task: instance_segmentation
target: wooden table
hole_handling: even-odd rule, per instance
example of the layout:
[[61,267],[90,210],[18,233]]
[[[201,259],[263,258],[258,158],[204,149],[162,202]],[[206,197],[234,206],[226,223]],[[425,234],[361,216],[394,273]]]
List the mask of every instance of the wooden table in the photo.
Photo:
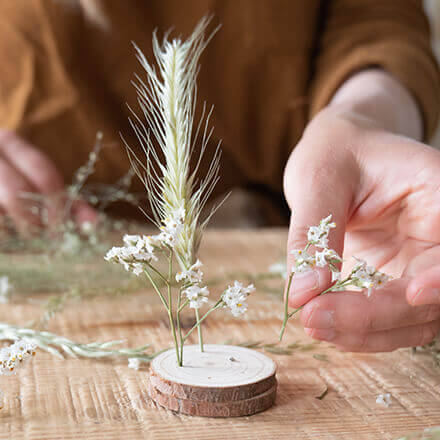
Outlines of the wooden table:
[[[89,440],[132,439],[183,439],[187,440],[250,439],[357,439],[380,440],[397,438],[405,433],[440,424],[440,371],[435,369],[430,358],[422,355],[412,356],[407,349],[388,354],[366,355],[341,353],[326,344],[318,344],[310,351],[294,350],[291,356],[269,354],[278,364],[279,392],[275,406],[267,412],[246,418],[224,419],[193,418],[179,415],[154,407],[146,392],[148,366],[138,371],[128,368],[126,360],[98,361],[78,359],[59,360],[41,351],[16,377],[0,377],[0,386],[6,394],[6,406],[0,413],[0,439],[85,439]],[[49,330],[79,341],[127,339],[127,346],[138,346],[150,341],[156,350],[170,345],[166,316],[153,293],[148,290],[116,298],[101,298],[73,305],[50,321]],[[208,277],[228,270],[241,270],[249,272],[267,271],[269,265],[283,257],[286,235],[284,230],[260,230],[251,232],[233,231],[211,231],[206,235],[200,255],[210,271]],[[274,341],[279,329],[282,310],[280,296],[260,292],[253,297],[248,315],[244,320],[236,320],[221,312],[205,326],[205,337],[210,342],[224,343],[228,338],[237,343],[249,340]],[[1,306],[0,321],[23,325],[36,315],[38,306],[24,303]],[[310,343],[296,320],[289,324],[285,344],[298,340]],[[379,393],[391,393],[393,402],[388,409],[375,403]],[[329,391],[323,400],[316,399],[327,387]],[[323,354],[328,356],[328,362],[321,359]]]

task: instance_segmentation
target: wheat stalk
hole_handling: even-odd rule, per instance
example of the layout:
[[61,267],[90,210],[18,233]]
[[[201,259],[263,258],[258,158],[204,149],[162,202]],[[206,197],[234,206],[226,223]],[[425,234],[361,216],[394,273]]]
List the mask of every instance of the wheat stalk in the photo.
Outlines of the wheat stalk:
[[[153,48],[158,67],[158,72],[149,63],[139,48],[135,45],[138,59],[147,74],[147,84],[138,75],[135,85],[138,95],[139,104],[146,121],[146,126],[133,111],[129,122],[133,128],[145,154],[145,160],[140,160],[126,143],[132,165],[147,189],[155,223],[159,226],[181,208],[185,208],[185,220],[183,230],[175,247],[175,255],[182,270],[187,270],[195,261],[204,228],[208,219],[202,222],[200,218],[201,212],[218,179],[220,152],[218,145],[212,159],[210,167],[204,179],[197,185],[196,176],[201,160],[212,133],[208,126],[212,110],[208,111],[204,105],[200,122],[194,128],[194,119],[196,100],[196,83],[200,55],[217,29],[205,39],[205,31],[210,19],[205,17],[199,22],[191,36],[185,42],[179,38],[169,41],[167,33],[161,44],[155,31],[153,38]],[[190,169],[191,157],[196,145],[200,141],[200,153],[194,169]],[[159,146],[159,154],[155,148]]]

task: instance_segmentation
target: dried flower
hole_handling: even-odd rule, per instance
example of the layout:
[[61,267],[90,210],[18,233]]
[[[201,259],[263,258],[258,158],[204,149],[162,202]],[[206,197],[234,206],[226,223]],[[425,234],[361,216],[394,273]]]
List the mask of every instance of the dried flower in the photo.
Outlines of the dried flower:
[[152,248],[150,249],[146,247],[142,248],[135,246],[126,246],[124,247],[114,247],[109,250],[104,258],[110,262],[116,262],[122,264],[127,271],[131,271],[138,276],[144,271],[145,263],[157,259],[154,254]]
[[[351,286],[367,289],[366,293],[369,298],[373,289],[384,285],[390,278],[389,276],[368,265],[365,261],[359,260],[348,277],[342,281],[339,266],[343,261],[335,250],[328,248],[328,237],[330,230],[336,227],[335,223],[331,221],[332,215],[330,215],[320,221],[319,225],[310,227],[308,233],[308,241],[304,249],[295,250],[291,250],[294,260],[288,282],[287,291],[289,292],[295,275],[299,273],[306,272],[316,267],[328,267],[332,273],[332,279],[333,285],[321,293],[321,295],[331,291],[344,290],[349,286]],[[289,318],[299,311],[302,307],[299,308],[290,313],[288,311],[288,295],[284,295],[284,317],[279,339],[281,341],[283,335]],[[312,245],[322,249],[313,255],[307,251]]]
[[294,263],[291,270],[292,274],[302,273],[310,270],[316,265],[316,261],[315,257],[311,255],[305,250],[292,250],[291,253],[294,258]]
[[334,265],[342,263],[342,259],[333,249],[325,248],[321,251],[317,251],[315,254],[315,258],[316,266],[320,267],[324,267],[328,265]]
[[176,274],[176,281],[179,282],[184,281],[190,283],[200,283],[203,277],[203,273],[200,268],[204,265],[202,263],[198,258],[196,262],[189,268],[190,269],[184,270]]
[[[155,32],[153,36],[153,51],[158,65],[155,69],[136,46],[137,57],[147,74],[148,79],[146,83],[139,78],[136,86],[139,102],[146,124],[134,113],[130,122],[146,156],[144,162],[138,158],[126,144],[133,169],[144,184],[150,201],[153,219],[160,232],[150,237],[131,235],[124,236],[125,247],[112,248],[104,258],[121,264],[128,270],[140,275],[143,270],[167,311],[178,364],[182,367],[183,345],[190,334],[197,328],[200,346],[203,352],[203,339],[200,324],[215,310],[227,303],[234,315],[240,315],[246,308],[245,299],[254,286],[243,287],[240,283],[228,288],[223,297],[200,318],[199,310],[208,300],[209,291],[202,283],[203,275],[201,262],[196,258],[203,231],[210,217],[201,222],[201,212],[217,181],[220,157],[218,147],[215,152],[206,176],[199,181],[197,172],[212,132],[208,127],[211,111],[207,114],[204,106],[199,126],[194,127],[196,85],[199,58],[210,38],[203,35],[210,20],[204,17],[199,23],[191,36],[184,42],[179,38],[170,41],[167,34],[160,44]],[[196,323],[185,335],[180,320],[180,312],[187,306],[194,309]],[[163,273],[153,265],[156,250],[168,259],[168,271]],[[194,170],[189,167],[194,150],[199,151]],[[159,276],[164,286],[158,286],[152,277],[151,272]],[[181,271],[174,275],[174,260],[179,266]],[[177,295],[173,298],[174,278],[177,282]]]
[[328,248],[328,236],[331,229],[336,227],[336,224],[333,222],[331,222],[332,215],[330,214],[329,216],[321,220],[318,226],[310,226],[308,233],[308,239],[309,243],[321,248]]
[[352,285],[358,287],[362,288],[367,289],[367,296],[370,297],[373,289],[383,286],[387,282],[392,278],[387,275],[379,271],[372,266],[368,266],[366,261],[357,258],[357,263],[354,267],[349,277]]
[[18,340],[10,346],[0,349],[0,375],[10,375],[15,373],[17,367],[24,361],[35,354],[36,350],[36,345],[31,342],[24,340]]
[[242,283],[238,281],[234,281],[234,285],[228,287],[222,295],[222,299],[224,306],[230,308],[232,315],[236,317],[244,313],[247,309],[247,296],[256,290],[253,284],[251,284],[246,287],[244,287]]
[[189,301],[189,307],[195,309],[199,309],[202,305],[208,301],[207,295],[209,295],[209,291],[206,286],[202,287],[195,285],[191,285],[181,292],[186,296]]

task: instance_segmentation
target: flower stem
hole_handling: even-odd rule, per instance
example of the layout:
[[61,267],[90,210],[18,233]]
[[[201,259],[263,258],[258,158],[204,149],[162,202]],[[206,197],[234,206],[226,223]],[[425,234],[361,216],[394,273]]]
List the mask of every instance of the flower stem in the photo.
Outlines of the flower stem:
[[181,305],[181,290],[179,290],[179,292],[177,304],[176,318],[177,324],[177,331],[179,336],[180,346],[180,358],[183,365],[183,345],[184,345],[182,332],[180,320],[180,313],[183,307]]
[[[178,365],[181,367],[183,366],[183,360],[180,355],[179,349],[179,345],[177,340],[176,331],[174,323],[174,319],[172,311],[172,294],[171,289],[172,267],[172,251],[170,251],[169,260],[169,276],[167,285],[168,295],[168,302],[169,306],[168,311],[170,325],[174,341],[175,348]],[[178,325],[180,326],[180,322]]]
[[161,300],[167,311],[169,311],[169,307],[163,295],[160,291],[150,274],[148,270],[145,269],[144,271],[153,287],[156,292]]
[[217,303],[200,318],[193,326],[184,337],[183,339],[184,343],[190,335],[195,329],[195,328],[200,326],[200,325],[211,313],[219,308],[222,303],[222,302],[221,298]]
[[[342,281],[338,282],[332,286],[320,293],[318,296],[320,296],[333,290],[337,290],[338,287],[344,287],[344,285],[347,281],[351,281],[350,280],[349,276],[348,278]],[[300,307],[288,314],[288,319],[299,311],[304,307],[304,305]]]
[[288,302],[289,294],[294,274],[292,272],[289,276],[289,279],[286,292],[284,296],[284,317],[279,337],[279,339],[280,343],[282,339],[284,334],[287,322],[289,318],[288,309]]
[[155,273],[161,278],[165,285],[168,285],[171,281],[172,280],[168,281],[154,266],[153,267],[150,263],[146,262],[147,266]]
[[[201,325],[199,324],[197,329],[198,333],[198,337],[200,349],[201,352],[204,352],[204,348],[202,330]],[[200,320],[199,311],[200,310],[196,309],[195,310],[196,321],[199,322]]]

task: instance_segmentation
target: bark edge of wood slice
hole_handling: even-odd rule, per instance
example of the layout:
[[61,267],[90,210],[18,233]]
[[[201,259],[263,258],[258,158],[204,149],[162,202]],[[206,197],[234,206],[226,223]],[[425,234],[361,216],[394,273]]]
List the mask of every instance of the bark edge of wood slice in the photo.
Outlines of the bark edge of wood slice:
[[239,346],[206,344],[202,353],[198,345],[184,346],[184,367],[177,366],[175,350],[171,349],[157,356],[152,362],[150,368],[150,374],[147,387],[150,398],[159,405],[173,411],[188,415],[210,417],[234,417],[251,415],[266,410],[274,404],[277,390],[276,366],[273,360],[258,351]]

